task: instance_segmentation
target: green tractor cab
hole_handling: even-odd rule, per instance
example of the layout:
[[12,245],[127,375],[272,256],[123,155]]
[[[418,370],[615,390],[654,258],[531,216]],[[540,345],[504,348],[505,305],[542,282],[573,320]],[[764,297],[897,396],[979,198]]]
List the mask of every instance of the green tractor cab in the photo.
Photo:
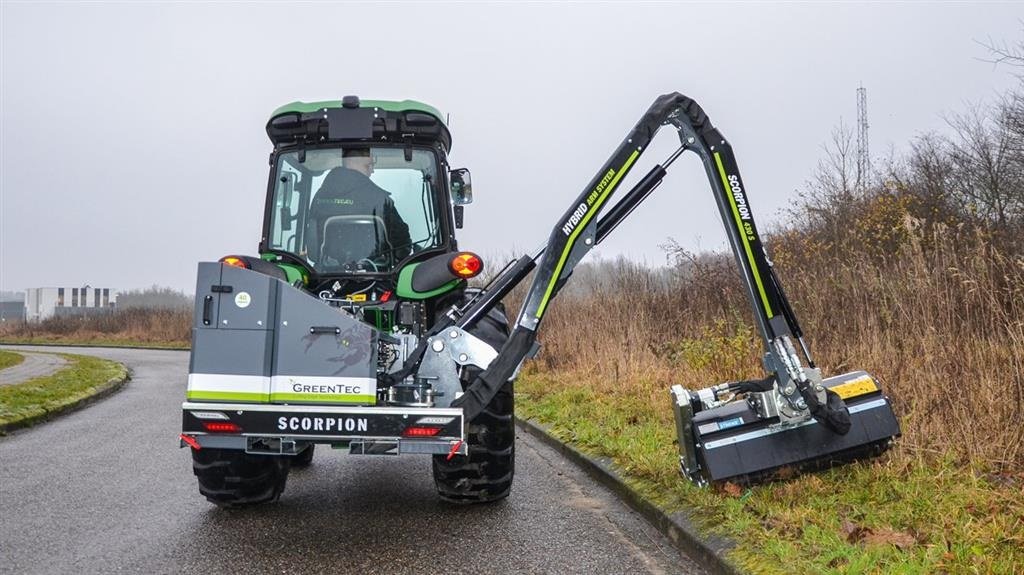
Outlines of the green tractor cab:
[[397,325],[394,309],[397,299],[416,303],[421,309],[401,315],[405,318],[433,315],[439,296],[462,291],[471,272],[452,272],[450,264],[459,254],[455,230],[461,226],[463,207],[472,200],[469,170],[450,170],[447,157],[451,147],[451,136],[438,109],[417,101],[362,101],[351,95],[341,101],[293,102],[274,111],[266,130],[274,146],[260,249],[262,259],[279,265],[292,285],[299,285],[322,299],[348,308],[364,307],[378,327]]

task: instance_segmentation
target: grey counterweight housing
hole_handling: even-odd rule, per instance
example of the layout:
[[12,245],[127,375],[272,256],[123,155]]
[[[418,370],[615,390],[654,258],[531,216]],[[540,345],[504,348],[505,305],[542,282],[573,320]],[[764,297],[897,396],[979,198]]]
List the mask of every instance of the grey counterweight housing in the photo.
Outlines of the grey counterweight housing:
[[188,392],[189,401],[233,401],[253,403],[296,403],[374,405],[376,400],[377,331],[342,310],[335,308],[279,279],[246,269],[218,263],[199,263]]

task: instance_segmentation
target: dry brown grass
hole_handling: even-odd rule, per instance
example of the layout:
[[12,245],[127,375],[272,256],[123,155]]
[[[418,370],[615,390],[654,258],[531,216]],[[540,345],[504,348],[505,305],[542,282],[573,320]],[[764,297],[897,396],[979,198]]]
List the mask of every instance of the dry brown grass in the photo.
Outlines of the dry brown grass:
[[189,346],[192,320],[191,310],[171,309],[129,308],[108,314],[76,317],[55,317],[36,323],[31,322],[6,324],[0,328],[0,341],[14,342],[91,343],[101,344]]
[[[963,461],[1019,469],[1024,458],[1024,257],[1003,255],[982,237],[951,237],[925,245],[912,239],[890,259],[853,256],[845,261],[808,248],[806,238],[781,236],[771,243],[780,275],[800,319],[816,361],[827,376],[863,368],[879,378],[902,418],[904,437],[899,443],[896,458],[930,458],[951,453]],[[671,426],[667,388],[677,382],[692,388],[762,375],[760,345],[732,260],[721,255],[689,258],[667,282],[663,273],[622,261],[604,264],[605,271],[582,292],[564,293],[553,305],[542,329],[543,353],[529,369],[550,373],[567,382],[585,382],[601,393],[650,401],[650,409]]]

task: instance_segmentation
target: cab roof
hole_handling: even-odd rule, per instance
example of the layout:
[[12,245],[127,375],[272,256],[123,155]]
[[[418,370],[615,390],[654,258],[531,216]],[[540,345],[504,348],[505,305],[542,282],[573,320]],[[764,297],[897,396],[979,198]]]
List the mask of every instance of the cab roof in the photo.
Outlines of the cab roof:
[[[361,100],[359,108],[379,108],[391,112],[407,112],[412,111],[430,114],[443,124],[445,124],[445,119],[441,112],[436,108],[420,101],[406,99],[401,101],[387,100]],[[343,108],[342,100],[326,100],[310,102],[296,101],[279,107],[272,113],[271,118],[288,112],[311,113],[324,108]]]
[[437,108],[416,100],[361,100],[356,96],[347,96],[342,99],[308,102],[298,101],[283,105],[273,112],[267,126],[267,134],[277,147],[288,146],[310,141],[411,142],[427,143],[439,142],[447,152],[451,149],[451,136],[442,114]]

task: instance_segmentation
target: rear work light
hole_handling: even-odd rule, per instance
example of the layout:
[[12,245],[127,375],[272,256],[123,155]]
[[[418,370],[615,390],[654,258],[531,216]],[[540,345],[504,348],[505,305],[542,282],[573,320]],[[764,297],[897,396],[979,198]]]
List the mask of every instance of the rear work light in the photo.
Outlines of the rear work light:
[[402,434],[405,437],[430,437],[438,435],[441,431],[441,427],[412,426],[405,429]]
[[238,433],[242,431],[242,428],[233,422],[211,421],[203,421],[202,423],[207,432],[216,433]]
[[219,260],[220,262],[231,266],[243,268],[248,269],[250,268],[249,264],[243,259],[239,257],[235,256],[225,256]]
[[457,276],[461,278],[472,278],[479,274],[483,268],[483,262],[476,254],[469,252],[460,252],[453,257],[449,264],[449,269]]

